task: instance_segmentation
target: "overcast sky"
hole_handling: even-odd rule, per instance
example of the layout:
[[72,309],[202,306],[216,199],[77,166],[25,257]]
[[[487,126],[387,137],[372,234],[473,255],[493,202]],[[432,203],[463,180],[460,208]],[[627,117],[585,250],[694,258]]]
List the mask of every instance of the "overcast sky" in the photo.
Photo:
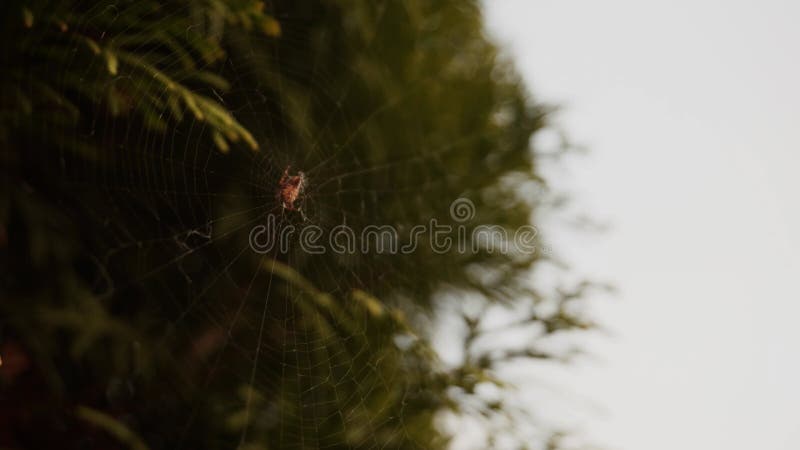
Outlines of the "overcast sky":
[[596,304],[597,315],[614,333],[612,338],[591,341],[598,361],[585,363],[555,379],[564,391],[590,397],[598,406],[580,423],[594,441],[620,450],[799,449],[800,445],[800,237],[800,174],[800,1],[650,1],[494,0],[486,3],[489,30],[507,47],[537,98],[564,106],[558,121],[574,139],[590,148],[589,156],[570,159],[557,181],[576,195],[579,207],[612,227],[606,234],[584,238],[553,236],[555,250],[568,256],[579,271],[614,282],[620,290],[615,299]]

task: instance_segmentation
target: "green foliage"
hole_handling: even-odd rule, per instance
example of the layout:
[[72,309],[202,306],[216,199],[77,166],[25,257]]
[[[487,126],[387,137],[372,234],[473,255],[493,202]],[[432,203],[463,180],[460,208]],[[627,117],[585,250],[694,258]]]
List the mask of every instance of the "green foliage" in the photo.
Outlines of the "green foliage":
[[[82,105],[93,104],[102,107],[113,117],[135,114],[143,127],[163,132],[169,127],[168,120],[180,121],[187,110],[196,120],[206,122],[214,131],[214,139],[220,149],[227,152],[228,142],[244,141],[253,151],[259,147],[250,132],[243,128],[220,103],[200,93],[204,91],[225,93],[230,87],[228,82],[207,68],[225,56],[220,40],[225,27],[229,25],[249,29],[256,23],[273,24],[275,19],[263,12],[263,5],[256,2],[225,2],[213,1],[192,3],[148,1],[118,3],[44,2],[10,9],[22,12],[21,17],[5,17],[9,34],[20,41],[18,46],[7,50],[9,69],[5,88],[9,90],[2,112],[4,120],[0,135],[9,138],[10,124],[19,126],[35,113],[37,128],[56,127],[55,133],[69,132],[58,127],[76,125]],[[54,77],[53,70],[64,71]]]
[[[453,199],[472,198],[479,214],[467,225],[494,224],[511,231],[530,222],[542,197],[522,193],[545,188],[529,138],[545,126],[546,109],[530,100],[515,73],[484,35],[479,8],[473,1],[356,2],[352,1],[286,2],[158,0],[99,2],[41,0],[6,4],[2,23],[4,70],[0,76],[0,139],[3,176],[0,203],[2,401],[0,412],[14,432],[0,435],[3,447],[116,448],[443,448],[448,440],[437,421],[443,411],[463,412],[451,391],[474,395],[478,383],[505,384],[494,375],[495,364],[514,358],[551,358],[555,356],[532,345],[497,356],[471,347],[487,331],[478,317],[465,315],[464,360],[460,367],[446,367],[427,343],[429,318],[443,301],[444,292],[481,298],[484,304],[522,304],[529,312],[512,326],[541,326],[545,335],[592,326],[569,309],[584,289],[544,293],[530,286],[530,273],[543,254],[438,253],[424,240],[413,254],[309,255],[294,246],[287,252],[254,253],[249,246],[249,230],[270,214],[280,214],[284,225],[302,225],[304,217],[282,209],[275,197],[279,177],[288,166],[307,172],[308,186],[301,203],[309,222],[327,230],[343,223],[358,229],[377,223],[407,230],[432,218],[456,226],[447,213]],[[502,405],[484,401],[480,415],[503,411]],[[536,307],[547,300],[557,307],[545,315]]]

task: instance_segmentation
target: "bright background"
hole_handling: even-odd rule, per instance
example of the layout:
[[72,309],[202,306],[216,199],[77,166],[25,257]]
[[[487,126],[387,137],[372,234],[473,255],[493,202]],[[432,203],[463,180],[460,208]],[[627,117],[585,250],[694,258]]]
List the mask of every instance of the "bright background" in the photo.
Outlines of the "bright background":
[[564,106],[558,122],[575,141],[591,149],[586,157],[570,157],[554,181],[576,195],[576,208],[611,227],[604,234],[581,237],[552,226],[552,245],[582,273],[615,283],[619,294],[595,305],[595,316],[612,331],[610,336],[589,341],[595,357],[549,378],[569,401],[564,415],[594,442],[620,450],[728,449],[800,449],[800,284],[800,209],[797,204],[800,186],[800,3],[788,1],[643,1],[497,0],[485,2],[489,30],[513,57],[537,98]]

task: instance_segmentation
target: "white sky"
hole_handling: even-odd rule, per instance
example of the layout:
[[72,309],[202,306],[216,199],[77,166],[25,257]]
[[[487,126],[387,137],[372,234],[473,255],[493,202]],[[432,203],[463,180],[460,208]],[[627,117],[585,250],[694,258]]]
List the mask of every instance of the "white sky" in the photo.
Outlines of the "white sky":
[[537,97],[566,107],[558,120],[574,140],[590,147],[590,155],[568,161],[562,184],[577,195],[578,206],[612,227],[606,234],[580,238],[556,235],[551,244],[581,271],[615,283],[620,290],[616,298],[596,304],[597,316],[615,333],[612,339],[590,341],[598,362],[586,362],[555,377],[561,389],[594,399],[605,411],[591,411],[581,426],[594,441],[619,450],[800,449],[800,240],[794,230],[800,230],[800,155],[800,1],[645,1],[495,0],[486,2],[487,23],[495,36],[508,48]]

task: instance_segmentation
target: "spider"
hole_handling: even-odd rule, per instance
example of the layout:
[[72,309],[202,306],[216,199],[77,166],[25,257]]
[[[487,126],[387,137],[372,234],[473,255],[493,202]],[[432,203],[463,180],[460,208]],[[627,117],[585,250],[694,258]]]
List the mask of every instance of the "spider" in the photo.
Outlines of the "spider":
[[306,183],[305,174],[301,171],[296,175],[289,175],[289,171],[292,167],[287,165],[278,183],[278,190],[275,197],[280,201],[283,209],[291,211],[299,211],[305,220],[305,215],[300,207],[295,206],[295,202],[303,191]]

